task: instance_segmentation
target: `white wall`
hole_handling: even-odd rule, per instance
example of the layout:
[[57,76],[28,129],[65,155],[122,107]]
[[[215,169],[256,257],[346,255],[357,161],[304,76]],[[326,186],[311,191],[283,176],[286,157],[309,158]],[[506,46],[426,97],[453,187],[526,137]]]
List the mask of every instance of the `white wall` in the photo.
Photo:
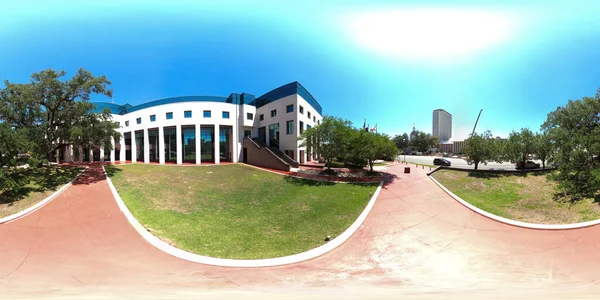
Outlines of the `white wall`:
[[[163,128],[175,126],[178,132],[177,136],[179,140],[181,126],[193,126],[199,129],[198,124],[211,126],[232,126],[232,161],[237,162],[240,155],[240,141],[235,138],[238,136],[239,105],[228,103],[201,101],[203,102],[185,102],[160,105],[142,109],[123,115],[113,115],[114,120],[121,122],[121,127],[119,130],[121,133],[132,132],[132,161],[134,158],[135,143],[134,139],[136,131],[143,130],[147,135],[147,129],[159,128],[159,135],[162,135]],[[205,118],[203,115],[204,110],[211,110],[211,118]],[[184,118],[184,112],[188,110],[192,112],[192,118]],[[229,112],[229,119],[222,118],[222,111]],[[166,119],[166,113],[173,112],[173,119]],[[217,127],[215,131],[214,141],[218,141],[219,137]],[[156,115],[156,121],[150,122],[150,115]],[[200,132],[196,129],[196,137],[199,141]],[[141,118],[141,124],[137,124],[137,118]],[[200,150],[197,146],[196,152],[199,156]],[[125,161],[125,157],[121,155],[121,161]],[[160,157],[165,152],[160,151]],[[129,121],[128,127],[124,124]],[[218,158],[218,153],[215,153],[215,157]],[[159,145],[164,144],[159,141]],[[144,158],[146,163],[148,158]],[[177,163],[181,163],[180,158]]]
[[[294,151],[294,159],[300,161],[299,157],[300,151],[305,149],[298,147],[299,121],[303,121],[304,131],[307,125],[313,127],[322,120],[322,116],[300,96],[296,94],[272,102],[259,108],[247,104],[241,105],[218,102],[185,102],[160,105],[142,109],[123,115],[113,115],[113,119],[121,124],[119,130],[122,135],[121,143],[123,149],[120,154],[120,160],[125,162],[124,133],[130,132],[132,140],[131,144],[132,160],[134,160],[135,142],[135,131],[143,131],[146,136],[145,143],[145,154],[144,161],[149,163],[148,150],[148,129],[159,128],[159,139],[161,163],[164,163],[162,145],[164,144],[163,133],[163,128],[175,126],[178,130],[178,140],[181,133],[181,126],[195,126],[197,139],[200,140],[199,125],[205,125],[232,126],[233,130],[232,135],[232,154],[234,163],[242,160],[242,144],[245,129],[250,129],[253,137],[258,137],[258,127],[266,127],[267,144],[269,140],[269,133],[268,126],[275,123],[279,123],[279,137],[280,149],[283,153],[287,150]],[[294,134],[287,134],[287,123],[290,119],[294,124]],[[211,118],[203,118],[203,110],[211,110]],[[192,111],[192,118],[184,118],[184,111]],[[229,119],[222,119],[222,111],[229,111]],[[293,112],[287,113],[286,108],[289,104],[294,106]],[[173,112],[173,119],[167,120],[165,115],[169,112]],[[247,120],[247,113],[253,113],[253,120]],[[271,117],[271,112],[274,108],[277,112],[276,117]],[[150,122],[150,115],[156,115],[156,121]],[[200,156],[200,149],[197,142],[196,153]],[[215,129],[215,140],[218,140],[218,131]],[[260,114],[264,114],[264,121],[259,120]],[[304,109],[302,115],[299,110],[300,104]],[[137,124],[137,118],[141,118],[141,124]],[[111,161],[116,156],[111,152]],[[180,148],[178,145],[178,153],[182,153]],[[306,161],[306,152],[302,160]],[[311,115],[310,120],[308,116],[309,111]],[[129,121],[128,127],[124,124]],[[180,158],[177,163],[182,163]]]

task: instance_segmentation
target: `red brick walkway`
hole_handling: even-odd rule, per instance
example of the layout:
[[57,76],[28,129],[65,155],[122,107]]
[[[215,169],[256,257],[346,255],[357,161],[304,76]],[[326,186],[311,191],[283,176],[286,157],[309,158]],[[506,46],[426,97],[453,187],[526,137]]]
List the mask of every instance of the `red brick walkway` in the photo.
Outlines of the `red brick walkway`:
[[589,296],[597,297],[600,265],[600,226],[576,230],[556,231],[529,230],[505,225],[480,216],[460,205],[434,185],[425,175],[425,170],[415,169],[409,174],[403,174],[401,167],[392,167],[393,180],[385,184],[371,213],[356,234],[336,250],[313,260],[288,266],[256,269],[222,268],[192,263],[169,256],[148,244],[130,226],[116,205],[100,168],[92,166],[75,184],[47,205],[25,217],[0,226],[0,295],[9,298],[29,292],[47,296],[61,291],[68,293],[92,293],[103,289],[113,292],[128,290],[157,296],[176,291],[255,291],[282,292],[307,295],[329,293],[351,297],[375,295],[379,292],[393,288],[399,299],[403,293],[430,292],[445,289],[455,292],[473,289],[492,289],[494,294],[525,289],[548,292],[571,288],[572,295],[584,291]]

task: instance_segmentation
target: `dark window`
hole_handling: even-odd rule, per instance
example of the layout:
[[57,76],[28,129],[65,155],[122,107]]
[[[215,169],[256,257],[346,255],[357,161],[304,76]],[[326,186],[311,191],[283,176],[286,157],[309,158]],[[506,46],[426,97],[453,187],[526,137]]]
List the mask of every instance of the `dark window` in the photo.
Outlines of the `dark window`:
[[129,125],[129,121],[125,121],[125,126],[128,127]]
[[151,122],[155,122],[156,120],[156,115],[150,115],[150,120]]
[[203,113],[204,118],[210,118],[211,116],[211,111],[209,110],[204,110]]
[[299,123],[299,132],[301,135],[304,131],[304,124],[301,120]]
[[313,122],[316,122],[316,118],[317,117],[313,116]]
[[309,121],[311,117],[311,114],[308,110],[307,114]]
[[286,123],[287,126],[285,127],[287,128],[286,131],[287,134],[293,134],[294,132],[294,121],[292,120],[288,121]]
[[137,124],[141,124],[141,118],[137,118],[136,121]]
[[303,114],[304,112],[303,106],[299,106],[299,110],[300,114]]
[[251,113],[247,113],[247,120],[253,120],[253,114]]
[[192,111],[184,111],[184,118],[191,118],[192,116]]
[[251,137],[251,130],[244,130],[244,137]]
[[271,113],[271,117],[275,117],[277,115],[277,111],[276,110],[272,110]]
[[262,114],[259,116],[259,120],[262,121],[264,120],[264,114]]
[[287,105],[286,108],[286,112],[289,113],[293,112],[294,110],[293,108],[295,107],[292,105]]
[[171,112],[167,112],[166,115],[166,119],[169,120],[169,119],[173,119],[173,113]]
[[225,119],[229,119],[229,112],[227,111],[223,111],[222,114],[222,118]]

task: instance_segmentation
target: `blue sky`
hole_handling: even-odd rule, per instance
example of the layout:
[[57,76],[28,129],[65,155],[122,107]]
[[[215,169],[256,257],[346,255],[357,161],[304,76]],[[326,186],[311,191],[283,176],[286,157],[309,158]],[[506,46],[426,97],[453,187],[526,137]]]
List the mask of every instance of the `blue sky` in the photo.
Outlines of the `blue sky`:
[[2,1],[3,15],[0,20],[0,78],[24,83],[33,72],[47,68],[64,69],[71,75],[81,66],[96,75],[105,75],[113,82],[114,102],[136,104],[164,97],[191,95],[209,95],[226,96],[233,92],[247,92],[258,96],[274,88],[293,81],[300,81],[323,106],[325,113],[345,118],[362,127],[364,117],[372,127],[377,122],[379,131],[392,134],[411,131],[413,121],[418,129],[431,133],[432,109],[443,108],[453,115],[454,139],[466,138],[472,129],[479,110],[484,109],[476,131],[489,129],[496,135],[506,136],[510,131],[526,127],[537,131],[549,112],[571,99],[594,95],[600,84],[600,1],[501,1],[418,1],[126,1],[40,1]]

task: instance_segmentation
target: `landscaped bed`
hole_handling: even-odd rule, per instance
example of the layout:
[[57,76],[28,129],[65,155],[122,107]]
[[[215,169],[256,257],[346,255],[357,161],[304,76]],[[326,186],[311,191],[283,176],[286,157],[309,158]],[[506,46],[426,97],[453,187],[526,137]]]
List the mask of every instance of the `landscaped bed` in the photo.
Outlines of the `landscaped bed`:
[[16,180],[24,183],[16,186],[11,189],[6,188],[0,188],[0,218],[8,216],[22,211],[33,206],[51,195],[62,186],[70,182],[83,169],[79,167],[59,166],[48,166],[40,168],[24,168],[5,170],[5,176],[12,177]]
[[573,203],[565,199],[554,199],[556,183],[551,180],[547,179],[548,172],[539,172],[515,174],[481,173],[446,170],[436,171],[432,176],[456,195],[473,205],[488,212],[502,217],[525,222],[543,224],[568,224],[600,219],[600,205],[591,199],[586,199]]
[[178,248],[198,254],[221,258],[244,259],[274,258],[303,252],[324,244],[327,234],[333,238],[340,234],[352,224],[364,209],[377,187],[378,183],[357,184],[320,182],[294,178],[275,174],[239,164],[215,166],[181,167],[135,164],[107,167],[107,172],[124,202],[135,217],[156,236]]

